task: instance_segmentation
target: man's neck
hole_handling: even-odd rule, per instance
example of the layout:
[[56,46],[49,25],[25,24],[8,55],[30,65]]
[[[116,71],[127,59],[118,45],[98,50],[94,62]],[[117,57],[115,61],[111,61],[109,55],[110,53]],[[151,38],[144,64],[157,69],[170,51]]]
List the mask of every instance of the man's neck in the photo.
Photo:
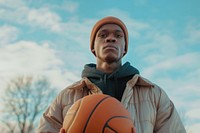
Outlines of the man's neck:
[[102,63],[97,63],[96,68],[96,69],[106,73],[112,73],[113,72],[122,66],[121,62],[116,62],[108,64],[109,63],[104,62]]

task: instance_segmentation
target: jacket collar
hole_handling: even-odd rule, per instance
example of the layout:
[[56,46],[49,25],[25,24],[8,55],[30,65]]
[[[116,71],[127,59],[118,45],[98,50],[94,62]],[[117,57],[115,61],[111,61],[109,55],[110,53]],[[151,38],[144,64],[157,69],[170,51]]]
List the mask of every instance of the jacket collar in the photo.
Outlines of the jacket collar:
[[[95,93],[95,94],[99,93],[103,93],[102,92],[95,84],[91,82],[88,78],[84,77],[81,81],[72,85],[73,87],[71,88],[82,88],[87,87],[87,89],[89,89],[92,94]],[[130,86],[128,87],[133,88],[135,86],[141,86],[152,87],[155,85],[148,80],[142,77],[138,74],[135,74],[137,75],[134,75],[132,79],[127,82],[127,86]]]
[[99,89],[101,88],[99,88],[87,78],[85,76],[81,81],[81,83],[82,85],[87,87],[93,95],[94,92],[96,94],[101,93],[103,92]]
[[[127,82],[127,86],[131,87],[132,88],[135,86],[143,86],[150,87],[154,87],[154,84],[148,80],[144,78],[138,74],[137,74],[135,75],[134,75],[132,79]],[[87,78],[86,77],[82,79],[81,82],[80,86],[82,86],[82,88],[85,86],[94,93],[100,93],[98,92],[102,93],[103,92],[99,89],[101,88],[99,88]]]
[[155,85],[153,83],[139,75],[140,74],[135,74],[137,75],[134,75],[132,79],[127,82],[127,86],[130,86],[131,88],[135,86],[141,86],[152,87]]

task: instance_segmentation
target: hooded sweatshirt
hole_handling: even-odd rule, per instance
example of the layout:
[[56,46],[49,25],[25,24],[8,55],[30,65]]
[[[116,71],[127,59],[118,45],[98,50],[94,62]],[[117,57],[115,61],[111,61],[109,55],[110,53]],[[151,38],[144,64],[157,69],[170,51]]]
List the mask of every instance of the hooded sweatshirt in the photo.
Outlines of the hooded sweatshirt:
[[82,77],[86,77],[93,83],[101,89],[103,93],[114,97],[120,101],[122,97],[126,84],[135,74],[139,74],[139,71],[135,68],[132,66],[131,66],[129,62],[126,62],[124,65],[115,71],[111,73],[108,74],[96,69],[96,64],[87,64],[84,66],[84,70],[82,72]]

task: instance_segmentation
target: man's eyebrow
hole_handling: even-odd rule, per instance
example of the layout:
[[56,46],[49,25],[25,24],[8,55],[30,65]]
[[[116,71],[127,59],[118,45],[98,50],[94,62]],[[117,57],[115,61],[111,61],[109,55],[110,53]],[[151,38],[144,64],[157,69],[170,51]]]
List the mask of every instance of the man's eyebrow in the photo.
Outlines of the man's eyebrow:
[[[99,32],[108,32],[110,30],[106,29],[101,29],[103,30],[99,30]],[[122,32],[124,31],[120,30],[116,29],[118,30],[112,30],[115,32]]]

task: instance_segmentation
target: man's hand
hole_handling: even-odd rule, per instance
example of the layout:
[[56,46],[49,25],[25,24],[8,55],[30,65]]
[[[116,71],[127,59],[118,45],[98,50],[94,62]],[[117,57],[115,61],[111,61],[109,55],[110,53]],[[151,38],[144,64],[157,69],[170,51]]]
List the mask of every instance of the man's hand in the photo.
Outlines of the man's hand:
[[66,133],[65,130],[66,129],[61,128],[60,131],[60,133]]
[[134,126],[132,133],[136,133],[136,128]]

